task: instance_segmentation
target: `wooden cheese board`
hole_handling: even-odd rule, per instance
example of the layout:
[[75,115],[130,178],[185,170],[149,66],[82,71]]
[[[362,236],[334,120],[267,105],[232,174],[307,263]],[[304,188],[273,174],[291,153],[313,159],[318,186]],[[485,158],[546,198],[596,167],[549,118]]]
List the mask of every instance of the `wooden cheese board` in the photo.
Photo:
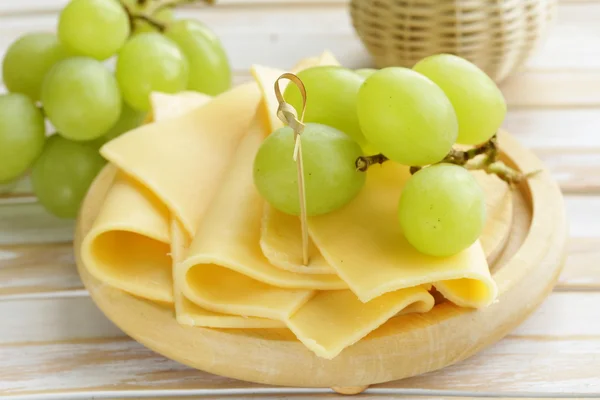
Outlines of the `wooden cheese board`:
[[286,329],[210,329],[178,325],[171,307],[138,298],[100,282],[91,275],[81,261],[79,250],[82,239],[91,227],[114,173],[110,168],[104,170],[90,189],[79,216],[74,244],[79,273],[93,300],[109,319],[131,337],[153,350],[167,357],[200,370],[237,379],[273,385],[308,387],[333,387],[341,393],[357,393],[369,385],[413,376],[442,368],[467,358],[499,340],[529,316],[552,290],[563,264],[566,242],[566,221],[562,196],[558,186],[538,158],[504,131],[499,137],[503,161],[522,171],[542,171],[533,178],[519,185],[512,193],[512,201],[502,202],[496,213],[487,217],[492,220],[493,231],[486,233],[488,259],[499,291],[498,299],[488,308],[476,311],[458,307],[448,302],[440,302],[428,313],[397,316],[331,360],[319,358],[307,349]]

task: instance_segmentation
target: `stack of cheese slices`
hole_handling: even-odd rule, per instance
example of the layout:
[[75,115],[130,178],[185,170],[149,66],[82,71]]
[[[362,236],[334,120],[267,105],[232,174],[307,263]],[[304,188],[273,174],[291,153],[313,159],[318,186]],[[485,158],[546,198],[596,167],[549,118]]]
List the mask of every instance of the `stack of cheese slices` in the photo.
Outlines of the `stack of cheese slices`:
[[[252,73],[255,79],[214,98],[195,93],[175,95],[153,95],[153,121],[106,144],[101,150],[114,177],[91,229],[82,241],[81,254],[84,265],[100,281],[136,296],[173,307],[177,322],[197,328],[262,329],[285,328],[319,357],[330,359],[399,314],[429,312],[434,306],[436,292],[458,307],[482,308],[494,301],[497,290],[486,259],[495,248],[485,248],[485,237],[466,250],[452,257],[438,258],[420,254],[402,237],[396,215],[398,200],[403,184],[409,176],[408,168],[391,163],[369,169],[366,184],[361,193],[347,206],[330,214],[309,218],[310,264],[302,265],[300,222],[298,218],[283,214],[268,206],[254,187],[252,169],[254,157],[263,139],[280,126],[273,84],[284,71],[254,65]],[[506,187],[494,178],[477,175],[487,193],[494,193],[487,202],[488,212],[506,204]],[[336,65],[337,61],[327,52],[320,56],[303,60],[293,71],[317,65]],[[488,221],[484,235],[495,236],[493,221]]]

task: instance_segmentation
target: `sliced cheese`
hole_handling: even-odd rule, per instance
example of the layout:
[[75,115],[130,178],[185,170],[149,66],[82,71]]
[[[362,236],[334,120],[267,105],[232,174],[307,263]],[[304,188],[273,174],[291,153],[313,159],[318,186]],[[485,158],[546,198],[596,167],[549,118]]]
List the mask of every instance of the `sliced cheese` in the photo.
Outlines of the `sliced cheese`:
[[260,244],[262,251],[265,256],[273,265],[288,271],[305,274],[335,274],[335,271],[324,258],[311,239],[309,242],[309,262],[307,266],[303,265],[301,226],[299,218],[281,212],[267,204],[265,204],[261,231]]
[[[175,314],[179,323],[184,325],[220,328],[268,328],[285,326],[282,322],[268,319],[245,317],[213,312],[202,308],[188,300],[181,291],[181,285],[177,280],[177,274],[173,273],[174,287]],[[184,92],[175,95],[160,93],[153,93],[151,97],[154,113],[153,117],[155,121],[162,121],[177,117],[206,104],[212,98],[202,93],[192,92]],[[171,255],[174,272],[176,264],[182,261],[189,245],[190,240],[181,224],[177,219],[173,218],[170,223],[171,243]]]
[[186,91],[175,94],[170,94],[158,92],[153,92],[151,95],[152,114],[151,115],[152,121],[162,121],[177,117],[207,104],[212,98],[211,96],[201,93],[192,91]]
[[350,290],[319,292],[285,322],[303,344],[321,358],[332,359],[345,348],[355,343],[396,315],[411,312],[423,313],[432,309],[435,303],[433,296],[424,287],[412,287],[383,295],[367,303],[362,303]]
[[183,294],[195,304],[212,311],[245,316],[266,318],[283,321],[306,346],[321,357],[331,358],[381,325],[388,319],[406,309],[415,312],[430,310],[434,303],[433,297],[421,286],[398,291],[364,304],[350,290],[335,290],[317,291],[294,289],[299,283],[331,276],[295,274],[275,268],[268,263],[258,246],[263,202],[253,186],[251,168],[253,158],[264,134],[264,129],[260,125],[261,118],[256,118],[256,125],[241,143],[230,170],[194,238],[185,261],[176,266],[177,283],[181,278]]
[[[404,183],[409,177],[408,168],[389,162],[369,169],[365,187],[355,199],[345,207],[330,214],[309,218],[309,232],[324,257],[362,301],[366,302],[384,294],[408,287],[431,283],[445,296],[461,305],[473,307],[483,307],[490,304],[496,297],[496,285],[490,274],[486,259],[479,241],[463,252],[451,257],[433,257],[420,253],[406,241],[396,220],[398,199]],[[457,281],[449,284],[438,284],[439,281]]]
[[181,277],[183,294],[191,301],[212,311],[248,316],[262,317],[280,320],[290,315],[313,295],[312,289],[328,289],[344,285],[339,279],[323,279],[321,275],[303,275],[281,270],[270,265],[259,248],[260,225],[263,203],[253,184],[252,171],[253,159],[265,133],[259,117],[240,145],[229,170],[190,246],[186,260],[177,265],[176,274]]
[[129,176],[119,171],[105,198],[99,214],[82,244],[81,255],[83,261],[92,275],[103,282],[138,296],[153,300],[169,303],[173,303],[173,289],[171,263],[169,255],[170,232],[168,224],[169,212],[156,196]]
[[[177,321],[182,325],[195,326],[218,328],[272,328],[285,327],[285,324],[277,320],[249,317],[213,312],[198,306],[187,299],[183,294],[181,290],[181,275],[174,274],[174,286],[175,308]],[[171,253],[175,272],[178,263],[184,260],[186,251],[189,246],[189,239],[179,221],[174,218],[171,222]]]
[[102,155],[119,168],[135,178],[154,193],[182,223],[188,235],[193,236],[228,166],[241,137],[247,132],[248,126],[254,115],[260,99],[260,92],[256,83],[249,83],[237,87],[215,98],[204,106],[176,118],[143,126],[106,144],[101,150]]

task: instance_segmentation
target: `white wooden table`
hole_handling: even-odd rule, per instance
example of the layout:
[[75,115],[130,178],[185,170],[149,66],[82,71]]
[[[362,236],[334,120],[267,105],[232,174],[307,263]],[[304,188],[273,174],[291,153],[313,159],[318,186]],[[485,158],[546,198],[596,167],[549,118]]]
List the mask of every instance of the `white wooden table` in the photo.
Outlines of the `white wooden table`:
[[[457,365],[427,375],[373,387],[363,398],[392,393],[414,396],[515,396],[519,397],[600,396],[600,0],[564,0],[560,3],[558,19],[544,47],[528,62],[526,69],[501,86],[511,109],[504,126],[535,152],[551,167],[564,192],[570,224],[569,255],[559,285],[533,317],[498,344]],[[328,391],[285,390],[250,384],[195,371],[155,354],[125,336],[97,310],[78,279],[71,250],[72,222],[60,221],[46,214],[31,195],[27,181],[23,181],[11,195],[0,195],[0,397],[35,399],[158,397],[197,396],[243,398],[246,391],[258,397],[279,397],[296,392],[293,398],[334,396]],[[249,79],[247,69],[253,63],[288,68],[297,60],[329,48],[348,67],[369,66],[369,57],[352,31],[345,0],[223,0],[217,8],[187,9],[180,14],[200,18],[220,35],[230,55],[237,82]],[[0,54],[18,36],[31,30],[54,30],[57,13],[66,0],[0,0]]]

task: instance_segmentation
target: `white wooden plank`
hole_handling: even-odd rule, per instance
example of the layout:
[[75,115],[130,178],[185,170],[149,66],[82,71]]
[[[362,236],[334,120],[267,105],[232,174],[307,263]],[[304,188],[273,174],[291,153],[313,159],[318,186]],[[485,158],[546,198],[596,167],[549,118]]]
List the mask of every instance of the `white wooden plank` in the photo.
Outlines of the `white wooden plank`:
[[37,244],[32,244],[12,246],[0,246],[0,295],[10,295],[81,289],[82,285],[77,272],[73,252],[73,245],[70,243]]
[[597,290],[600,286],[600,268],[597,267],[600,265],[600,238],[577,238],[569,241],[567,258],[563,272],[559,280],[558,286],[559,290],[571,290],[575,289],[592,290]]
[[72,220],[60,219],[51,215],[43,209],[41,205],[37,203],[30,203],[28,204],[10,204],[0,206],[0,245],[31,243],[53,243],[70,241],[73,237],[74,223]]
[[[0,346],[0,390],[14,394],[35,391],[51,391],[141,389],[172,389],[249,387],[249,385],[191,370],[156,354],[129,340],[119,337],[120,333],[96,311],[90,298],[77,298],[18,301],[0,301],[0,313],[3,317],[3,342]],[[455,366],[435,373],[381,386],[459,391],[516,392],[530,392],[535,384],[535,392],[556,393],[564,390],[577,393],[593,393],[599,383],[595,369],[591,368],[600,358],[600,293],[553,293],[532,318],[506,339],[480,354]]]
[[569,226],[569,233],[572,238],[585,237],[592,238],[596,238],[600,237],[600,208],[600,196],[593,196],[578,195],[567,197],[565,202]]
[[527,63],[527,68],[545,70],[550,69],[571,70],[596,69],[600,67],[600,48],[596,45],[600,40],[600,26],[597,22],[600,17],[600,6],[599,2],[575,3],[567,4],[563,3],[558,6],[557,19],[551,27],[544,42]]
[[550,149],[554,148],[567,149],[586,149],[595,148],[600,149],[600,108],[591,107],[587,108],[541,109],[520,109],[510,107],[503,125],[506,130],[515,135],[522,144],[532,149]]
[[123,333],[108,320],[93,303],[89,297],[63,297],[44,299],[18,300],[8,300],[0,301],[0,316],[2,316],[2,332],[0,336],[0,347],[9,347],[5,345],[12,343],[46,342],[119,337],[124,337]]

